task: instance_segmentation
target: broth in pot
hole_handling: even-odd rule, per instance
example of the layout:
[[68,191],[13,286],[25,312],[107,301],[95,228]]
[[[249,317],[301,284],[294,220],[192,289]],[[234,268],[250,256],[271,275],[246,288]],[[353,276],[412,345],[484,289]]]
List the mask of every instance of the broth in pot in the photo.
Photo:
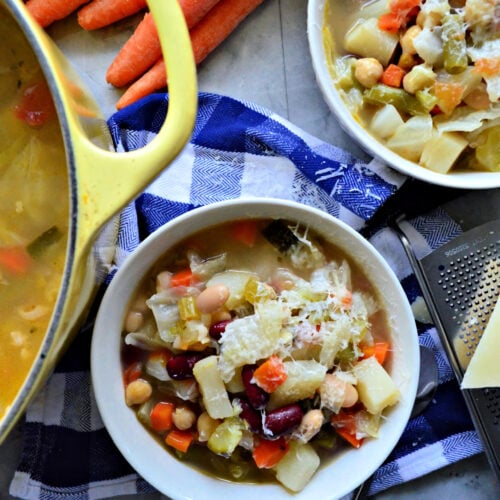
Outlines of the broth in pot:
[[48,86],[33,50],[15,21],[4,9],[0,7],[0,33],[4,41],[0,66],[0,318],[0,419],[4,416],[20,389],[36,357],[48,326],[58,294],[65,261],[68,227],[68,182],[64,147],[59,124]]

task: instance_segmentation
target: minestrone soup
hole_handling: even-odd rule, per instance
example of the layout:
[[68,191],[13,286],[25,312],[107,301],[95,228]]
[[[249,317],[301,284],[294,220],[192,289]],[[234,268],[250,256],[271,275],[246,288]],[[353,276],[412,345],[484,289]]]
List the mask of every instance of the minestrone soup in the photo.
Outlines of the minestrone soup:
[[386,315],[369,280],[347,256],[308,229],[288,221],[257,219],[236,221],[205,229],[169,250],[138,287],[124,320],[122,353],[125,400],[146,428],[164,444],[166,450],[206,473],[234,481],[261,482],[277,481],[293,492],[301,490],[322,464],[349,447],[360,448],[365,440],[376,439],[386,411],[399,401],[399,391],[389,374],[391,343]]
[[495,0],[327,0],[325,13],[324,44],[335,86],[355,119],[385,146],[406,159],[438,173],[462,170],[500,172],[500,12]]
[[20,29],[12,18],[4,9],[0,8],[0,32],[3,43],[0,64],[0,321],[0,418],[4,415],[15,398],[36,356],[47,328],[58,293],[66,251],[68,215],[68,184],[64,148],[55,111],[47,85],[35,55]]

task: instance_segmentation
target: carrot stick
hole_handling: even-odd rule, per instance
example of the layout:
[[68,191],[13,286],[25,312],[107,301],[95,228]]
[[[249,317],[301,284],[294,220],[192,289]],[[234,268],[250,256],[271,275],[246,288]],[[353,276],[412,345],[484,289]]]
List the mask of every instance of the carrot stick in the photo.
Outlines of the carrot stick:
[[[202,20],[191,29],[190,36],[194,55],[195,63],[199,64],[217,47],[222,43],[247,16],[265,0],[220,0],[205,16]],[[155,91],[165,87],[167,83],[166,68],[163,59],[159,59],[144,75],[131,85],[118,101],[116,108],[120,109]]]
[[106,81],[116,87],[122,87],[134,80],[150,68],[161,56],[161,47],[155,24],[151,13],[146,13],[134,32],[117,54],[107,71],[106,76]]
[[276,440],[261,440],[255,447],[252,453],[253,458],[255,463],[259,469],[266,469],[274,467],[278,464],[281,459],[285,456],[289,449],[289,443],[282,437]]
[[175,405],[170,402],[165,402],[159,401],[153,408],[150,414],[150,420],[152,428],[157,432],[163,432],[171,429],[173,425],[173,414],[175,409]]
[[89,4],[79,10],[77,19],[81,27],[86,30],[95,30],[109,25],[115,22],[135,14],[146,8],[146,0],[92,0]]
[[46,27],[55,21],[66,17],[82,5],[88,2],[90,0],[28,0],[25,5],[34,18],[42,27]]
[[166,444],[180,451],[185,453],[188,449],[195,437],[193,432],[188,430],[184,431],[175,429],[168,433],[165,439]]
[[253,375],[253,380],[260,388],[269,393],[273,392],[287,380],[287,374],[285,366],[282,360],[277,355],[272,355],[256,369]]
[[[158,61],[162,56],[160,43],[156,27],[152,17],[148,12],[138,25],[134,32],[118,53],[108,69],[106,76],[107,82],[117,87],[122,87],[128,84],[140,76]],[[179,4],[183,12],[188,28],[191,28],[200,21],[213,6],[219,2],[219,0],[179,0]]]

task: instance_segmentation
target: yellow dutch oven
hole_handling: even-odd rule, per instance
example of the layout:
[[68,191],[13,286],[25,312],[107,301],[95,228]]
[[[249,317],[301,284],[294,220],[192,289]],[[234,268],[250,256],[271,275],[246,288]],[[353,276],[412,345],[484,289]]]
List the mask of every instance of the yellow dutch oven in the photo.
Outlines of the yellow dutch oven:
[[84,89],[65,58],[52,41],[30,16],[21,0],[0,0],[0,7],[14,18],[27,38],[40,63],[50,88],[57,111],[65,146],[69,181],[70,211],[69,232],[65,267],[55,308],[39,352],[18,394],[0,421],[0,444],[4,439],[28,404],[50,374],[85,314],[98,286],[105,264],[103,248],[113,243],[117,225],[110,222],[119,211],[136,196],[167,166],[175,159],[189,139],[194,125],[197,102],[196,71],[188,32],[181,9],[176,1],[148,0],[148,5],[157,25],[169,77],[169,107],[166,119],[157,137],[142,149],[125,153],[114,153],[111,138],[104,119],[97,105]]

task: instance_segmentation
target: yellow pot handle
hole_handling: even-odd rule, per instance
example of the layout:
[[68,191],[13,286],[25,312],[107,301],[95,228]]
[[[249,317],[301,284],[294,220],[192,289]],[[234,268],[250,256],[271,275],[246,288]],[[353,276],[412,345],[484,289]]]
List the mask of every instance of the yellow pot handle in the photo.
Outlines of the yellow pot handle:
[[149,7],[157,26],[168,75],[169,104],[166,119],[157,136],[146,146],[137,150],[119,153],[103,149],[95,145],[82,130],[81,117],[73,113],[68,118],[72,138],[71,145],[77,170],[79,234],[83,243],[93,239],[96,231],[125,205],[141,192],[176,158],[190,138],[196,117],[197,103],[196,69],[189,34],[181,8],[176,0],[148,0]]

